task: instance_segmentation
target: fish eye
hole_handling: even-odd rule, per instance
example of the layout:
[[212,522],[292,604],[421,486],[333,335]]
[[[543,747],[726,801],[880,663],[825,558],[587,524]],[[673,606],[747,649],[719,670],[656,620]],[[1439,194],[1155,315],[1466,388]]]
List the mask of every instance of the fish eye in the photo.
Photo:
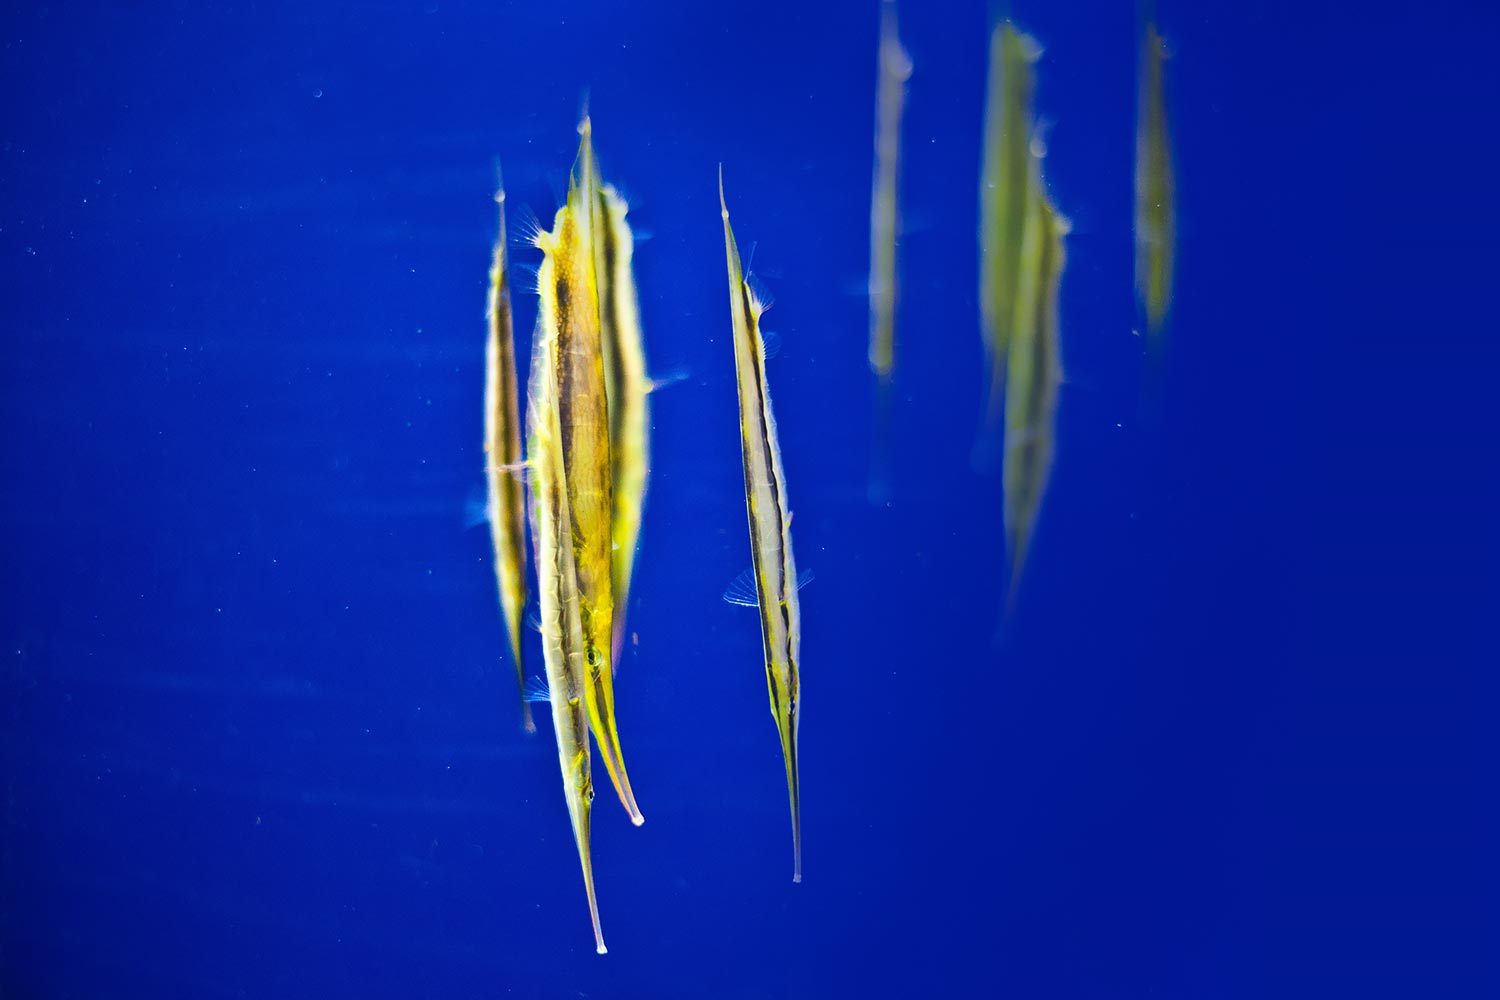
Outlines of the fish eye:
[[598,647],[594,646],[589,646],[586,652],[586,661],[589,666],[597,668],[602,664],[602,655]]

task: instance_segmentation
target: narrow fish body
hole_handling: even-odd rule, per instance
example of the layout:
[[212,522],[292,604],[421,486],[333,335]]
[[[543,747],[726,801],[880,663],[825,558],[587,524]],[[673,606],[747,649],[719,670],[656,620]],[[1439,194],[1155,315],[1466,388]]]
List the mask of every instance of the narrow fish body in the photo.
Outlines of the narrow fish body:
[[794,847],[794,882],[801,882],[800,798],[797,754],[800,698],[800,613],[796,571],[791,542],[783,472],[775,421],[766,385],[763,340],[757,323],[763,308],[746,284],[724,197],[721,170],[720,179],[721,213],[724,229],[738,392],[742,454],[753,565],[762,627],[763,647],[771,708],[783,749],[791,812]]
[[635,281],[632,267],[634,238],[626,218],[628,206],[612,186],[602,185],[595,218],[596,256],[600,290],[600,327],[609,423],[612,493],[612,583],[614,603],[612,655],[616,671],[622,651],[628,602],[645,500],[649,467],[649,390]]
[[877,76],[875,161],[872,188],[871,222],[870,319],[869,363],[873,373],[882,380],[890,380],[894,370],[895,313],[897,300],[896,250],[898,222],[898,185],[901,121],[905,99],[905,87],[912,70],[911,60],[898,39],[895,0],[885,0],[882,7]]
[[522,653],[522,617],[527,598],[525,521],[526,517],[525,485],[522,473],[520,398],[517,374],[511,301],[508,283],[504,188],[497,193],[499,231],[493,254],[487,306],[488,329],[484,413],[484,445],[488,491],[488,518],[495,555],[495,569],[499,595],[516,671],[523,725],[527,733],[535,730],[530,706],[524,695],[525,674]]
[[1140,52],[1135,180],[1135,276],[1137,291],[1145,313],[1148,338],[1154,340],[1161,334],[1171,302],[1176,235],[1175,210],[1175,182],[1164,86],[1166,47],[1154,24],[1145,25]]
[[539,590],[539,615],[551,710],[566,801],[580,861],[598,954],[605,953],[594,886],[590,839],[591,807],[594,796],[589,745],[589,718],[586,705],[588,684],[579,594],[573,553],[571,519],[563,470],[561,432],[554,370],[550,354],[556,343],[540,326],[535,337],[527,411],[529,459],[533,492],[531,514]]
[[598,194],[589,120],[585,118],[580,130],[583,137],[565,205],[556,214],[552,231],[537,238],[544,257],[538,272],[539,332],[553,343],[549,359],[554,372],[564,480],[569,506],[586,670],[589,676],[587,706],[597,746],[623,805],[636,825],[643,823],[624,764],[617,729],[612,671],[613,561],[612,480],[608,414],[601,340],[594,217]]
[[991,34],[980,197],[980,300],[983,341],[991,369],[986,413],[981,442],[998,428],[1002,414],[1006,369],[1016,312],[1015,302],[1021,275],[1021,248],[1032,176],[1029,149],[1035,129],[1033,98],[1035,87],[1034,66],[1040,54],[1039,45],[1004,21]]
[[1008,591],[1010,600],[1014,600],[1050,474],[1054,452],[1056,410],[1062,377],[1057,302],[1065,255],[1062,241],[1068,226],[1049,201],[1041,175],[1040,158],[1032,158],[1033,181],[1022,246],[1022,268],[1017,290],[1016,311],[1008,370],[1003,478],[1006,536],[1011,565]]

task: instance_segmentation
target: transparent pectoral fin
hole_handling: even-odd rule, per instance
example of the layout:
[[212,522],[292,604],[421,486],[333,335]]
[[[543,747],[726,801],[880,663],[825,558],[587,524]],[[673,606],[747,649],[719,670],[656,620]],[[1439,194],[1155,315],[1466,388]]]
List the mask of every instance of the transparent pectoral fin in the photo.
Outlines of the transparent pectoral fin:
[[722,595],[725,602],[738,606],[759,608],[758,592],[754,576],[753,568],[746,568],[729,583]]
[[529,703],[545,703],[550,702],[550,688],[546,679],[539,676],[533,676],[527,679],[524,691],[525,700]]

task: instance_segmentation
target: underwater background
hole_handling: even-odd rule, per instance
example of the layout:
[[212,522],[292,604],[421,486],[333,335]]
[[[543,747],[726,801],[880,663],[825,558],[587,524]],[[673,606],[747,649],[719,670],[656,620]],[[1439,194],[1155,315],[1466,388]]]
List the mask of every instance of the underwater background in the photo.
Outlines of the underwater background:
[[[1060,306],[1064,372],[1056,464],[1014,612],[1000,629],[1004,558],[999,477],[970,466],[985,377],[978,328],[976,230],[987,33],[994,13],[983,3],[903,4],[902,37],[914,63],[905,118],[892,498],[867,502],[872,391],[865,338],[877,9],[874,3],[8,3],[1,17],[0,256],[5,292],[0,641],[0,997],[1470,997],[1496,995],[1493,685],[1496,580],[1494,371],[1496,13],[1478,4],[1160,3],[1178,181],[1179,250],[1167,372],[1158,410],[1145,402],[1131,244],[1138,15],[1132,3],[1011,3],[1011,15],[1044,45],[1037,93],[1051,197],[1072,222]],[[609,956],[595,956],[549,728],[522,734],[485,530],[465,526],[465,503],[480,491],[484,305],[500,156],[515,237],[523,204],[546,224],[564,191],[586,94],[602,169],[630,198],[647,357],[653,373],[688,376],[654,396],[652,474],[616,707],[646,825],[634,830],[605,787],[594,810],[594,863]],[[769,363],[799,561],[817,577],[802,593],[804,883],[793,886],[784,773],[767,705],[756,616],[719,596],[749,561],[716,175],[720,162],[740,244],[771,294],[781,354]],[[535,298],[516,295],[523,357]]]

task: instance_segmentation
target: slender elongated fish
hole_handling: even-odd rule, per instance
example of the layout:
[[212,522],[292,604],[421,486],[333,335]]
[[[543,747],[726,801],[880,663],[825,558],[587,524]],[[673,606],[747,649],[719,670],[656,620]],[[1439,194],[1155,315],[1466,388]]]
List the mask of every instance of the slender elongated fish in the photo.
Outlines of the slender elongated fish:
[[1032,155],[1029,205],[1024,228],[1015,315],[1008,370],[1003,481],[1006,535],[1011,564],[1007,600],[1013,603],[1049,477],[1054,452],[1056,410],[1062,377],[1057,300],[1065,258],[1063,239],[1069,224],[1055,211],[1042,181],[1040,156]]
[[564,474],[562,435],[553,355],[557,347],[556,334],[539,325],[534,341],[527,411],[528,451],[532,485],[531,519],[539,588],[540,624],[551,711],[567,805],[579,855],[598,953],[606,953],[599,917],[593,877],[590,840],[591,807],[594,796],[589,743],[589,716],[586,706],[589,685],[572,535],[572,522]]
[[901,119],[905,100],[905,88],[912,71],[912,62],[899,41],[895,0],[883,0],[877,66],[876,124],[871,213],[871,263],[869,280],[870,314],[869,364],[876,377],[871,468],[867,494],[872,503],[882,503],[889,497],[890,432],[894,366],[895,315],[898,295],[897,242],[899,221],[898,190]]
[[498,205],[499,231],[493,254],[487,305],[488,328],[484,425],[484,445],[488,490],[488,518],[495,555],[495,571],[503,614],[515,664],[524,729],[529,733],[535,730],[530,705],[525,698],[525,678],[522,654],[522,617],[526,601],[525,485],[521,472],[521,424],[512,313],[508,278],[504,188],[501,184],[495,198]]
[[612,585],[614,602],[612,655],[614,668],[618,669],[625,632],[626,614],[646,493],[649,462],[649,389],[636,288],[632,266],[634,238],[626,218],[629,206],[612,186],[601,184],[595,217],[596,270],[599,277],[600,324],[609,424],[612,494]]
[[900,126],[905,98],[905,87],[912,71],[912,64],[898,37],[895,0],[886,0],[882,3],[877,79],[875,159],[872,193],[871,219],[870,322],[869,362],[872,372],[882,380],[890,380],[894,369],[894,326],[897,295],[896,248],[898,220],[898,172],[900,145]]
[[1135,180],[1135,276],[1137,289],[1145,314],[1149,345],[1161,335],[1171,302],[1176,232],[1175,213],[1175,181],[1165,99],[1164,75],[1167,49],[1153,22],[1144,25],[1140,51]]
[[555,343],[550,358],[555,374],[564,477],[570,513],[585,662],[589,678],[587,703],[591,725],[602,757],[623,805],[636,825],[643,823],[625,768],[617,731],[612,671],[613,568],[612,483],[608,413],[601,340],[594,215],[599,196],[589,117],[580,123],[581,142],[565,203],[556,214],[552,231],[537,235],[544,256],[538,272],[538,334]]
[[745,280],[724,197],[721,166],[719,188],[726,249],[748,518],[771,710],[779,732],[784,757],[791,812],[794,847],[794,882],[801,882],[800,807],[797,748],[800,713],[800,615],[797,574],[792,548],[780,450],[766,382],[764,342],[757,322],[764,308]]
[[982,337],[990,368],[986,410],[976,454],[977,464],[987,465],[992,454],[991,445],[1003,414],[1007,364],[1016,312],[1015,302],[1021,269],[1021,247],[1032,175],[1028,148],[1035,130],[1033,98],[1035,88],[1034,65],[1041,54],[1039,45],[1007,21],[996,26],[991,34],[980,196],[980,296]]

